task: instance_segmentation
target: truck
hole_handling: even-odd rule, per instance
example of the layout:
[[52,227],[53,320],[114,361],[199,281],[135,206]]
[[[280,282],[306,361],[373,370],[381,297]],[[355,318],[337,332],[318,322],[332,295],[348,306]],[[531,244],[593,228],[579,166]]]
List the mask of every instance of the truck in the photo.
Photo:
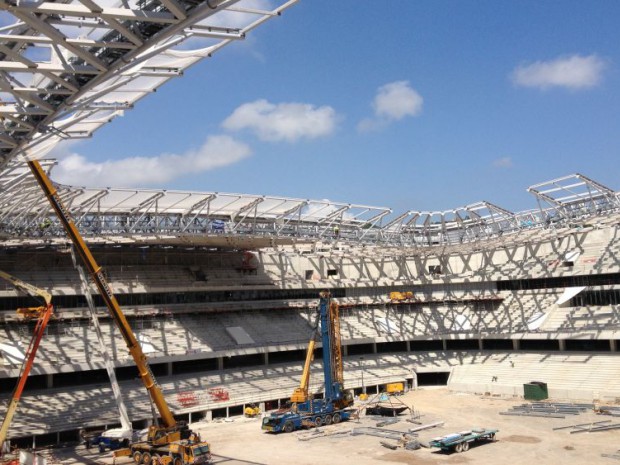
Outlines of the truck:
[[483,441],[488,442],[495,440],[495,436],[498,431],[497,429],[475,428],[474,429],[451,434],[445,436],[434,438],[429,441],[429,447],[436,447],[448,452],[465,452],[470,449],[470,444]]
[[210,445],[206,442],[202,442],[197,434],[193,433],[185,423],[176,421],[151,370],[146,357],[109,284],[102,269],[95,260],[80,233],[69,211],[63,202],[56,188],[41,165],[37,160],[29,160],[27,164],[45,195],[100,294],[112,318],[123,338],[138,370],[139,375],[161,419],[162,424],[154,417],[154,424],[149,427],[146,440],[133,443],[114,452],[114,456],[132,456],[135,462],[148,464],[153,457],[161,457],[163,461],[177,465],[185,465],[207,463],[211,460]]
[[143,430],[137,431],[130,428],[121,427],[119,428],[113,428],[105,430],[97,430],[89,431],[84,429],[80,431],[80,437],[86,448],[97,447],[101,454],[107,450],[114,451],[123,448],[129,447],[132,442],[143,440],[149,430]]
[[308,346],[304,368],[299,388],[295,389],[289,406],[271,413],[263,419],[261,429],[271,433],[290,432],[306,427],[316,427],[349,420],[353,414],[353,410],[349,408],[353,403],[353,396],[351,392],[344,389],[343,380],[343,370],[338,305],[330,299],[329,291],[322,291],[320,295],[318,310],[320,322],[323,353],[324,389],[324,397],[316,400],[308,391],[310,371],[310,366],[313,358],[315,339],[318,330],[317,325]]
[[133,443],[130,448],[120,449],[114,453],[114,457],[125,456],[131,456],[135,463],[149,465],[153,463],[159,465],[169,464],[173,465],[202,464],[208,464],[211,460],[211,453],[209,444],[201,441],[200,436],[191,432],[187,427],[186,432],[189,434],[181,434],[182,439],[170,441],[163,436],[160,440],[145,441]]

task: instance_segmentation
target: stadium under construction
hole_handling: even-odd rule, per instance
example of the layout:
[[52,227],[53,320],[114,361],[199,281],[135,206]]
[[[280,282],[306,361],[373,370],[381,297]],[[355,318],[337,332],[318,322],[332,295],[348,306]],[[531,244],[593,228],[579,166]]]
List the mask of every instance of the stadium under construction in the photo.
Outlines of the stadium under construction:
[[[522,397],[524,384],[544,380],[550,397],[581,402],[614,403],[620,396],[620,337],[620,192],[578,173],[527,187],[533,208],[515,213],[485,200],[446,211],[394,211],[385,207],[261,195],[145,189],[89,188],[55,184],[59,198],[99,265],[145,355],[174,418],[189,422],[241,415],[248,405],[260,405],[262,412],[280,407],[299,383],[320,291],[328,290],[339,306],[345,386],[356,393],[382,391],[388,384],[402,382],[412,389],[422,385],[445,385],[451,391]],[[18,19],[0,38],[4,74],[2,92],[14,96],[14,102],[3,102],[0,138],[0,269],[52,295],[56,316],[49,321],[8,436],[12,446],[33,447],[80,441],[80,432],[119,426],[118,408],[105,363],[110,358],[134,429],[148,426],[154,411],[126,345],[126,336],[110,314],[95,284],[84,285],[68,234],[26,162],[38,158],[44,171],[53,181],[55,161],[44,157],[60,140],[84,138],[184,70],[287,10],[294,0],[266,12],[223,0],[138,2],[141,15],[127,6],[109,9],[86,0],[74,3],[15,4],[6,9]],[[16,308],[30,307],[33,301],[8,282],[0,285],[0,416],[5,417],[8,401],[18,380],[35,323],[15,313]],[[57,47],[50,63],[33,62],[26,48],[53,43]],[[106,352],[102,354],[89,309],[88,297],[92,293]],[[179,53],[174,47],[191,39],[201,47]],[[91,36],[73,30],[77,23],[93,26]],[[310,390],[321,392],[323,378],[313,377]],[[33,73],[26,85],[21,74]],[[234,26],[222,24],[234,16]]]

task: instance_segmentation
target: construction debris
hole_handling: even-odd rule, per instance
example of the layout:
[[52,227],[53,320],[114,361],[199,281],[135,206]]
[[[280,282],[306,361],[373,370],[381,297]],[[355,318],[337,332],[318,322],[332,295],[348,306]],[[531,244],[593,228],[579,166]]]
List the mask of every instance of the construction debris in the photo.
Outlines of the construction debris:
[[386,441],[380,441],[380,444],[383,446],[392,450],[396,450],[398,447],[398,445],[390,443],[384,442]]
[[422,447],[421,443],[416,439],[411,440],[401,439],[396,444],[392,443],[389,443],[385,441],[381,441],[380,444],[388,449],[395,450],[399,448],[403,448],[407,450],[417,450]]
[[405,439],[409,440],[418,435],[416,432],[441,426],[445,423],[442,421],[437,422],[408,429],[406,432],[381,428],[367,427],[360,427],[351,429],[351,435],[368,435],[380,437],[388,439],[400,440]]

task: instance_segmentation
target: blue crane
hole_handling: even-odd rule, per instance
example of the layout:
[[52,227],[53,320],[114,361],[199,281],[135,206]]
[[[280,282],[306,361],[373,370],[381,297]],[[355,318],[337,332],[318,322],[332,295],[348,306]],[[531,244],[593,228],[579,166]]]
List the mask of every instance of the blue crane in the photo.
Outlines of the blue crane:
[[351,392],[344,389],[343,378],[343,369],[338,304],[332,301],[328,291],[321,292],[318,310],[319,314],[324,378],[324,398],[315,400],[308,392],[310,367],[313,358],[315,339],[319,328],[316,327],[308,346],[305,364],[300,385],[293,393],[290,406],[272,413],[263,419],[262,429],[271,432],[291,432],[300,428],[332,424],[348,420],[353,412],[349,407],[353,404],[353,396]]

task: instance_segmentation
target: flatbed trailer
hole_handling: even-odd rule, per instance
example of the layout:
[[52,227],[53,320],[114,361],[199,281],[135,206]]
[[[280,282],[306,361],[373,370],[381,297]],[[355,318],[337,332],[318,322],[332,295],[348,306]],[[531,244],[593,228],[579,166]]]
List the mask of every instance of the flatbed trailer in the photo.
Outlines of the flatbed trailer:
[[470,447],[470,444],[475,442],[486,441],[490,442],[495,440],[495,436],[498,431],[497,429],[491,429],[482,428],[478,429],[474,429],[451,434],[441,437],[434,438],[429,442],[429,446],[440,448],[445,451],[454,451],[458,453],[467,451]]

